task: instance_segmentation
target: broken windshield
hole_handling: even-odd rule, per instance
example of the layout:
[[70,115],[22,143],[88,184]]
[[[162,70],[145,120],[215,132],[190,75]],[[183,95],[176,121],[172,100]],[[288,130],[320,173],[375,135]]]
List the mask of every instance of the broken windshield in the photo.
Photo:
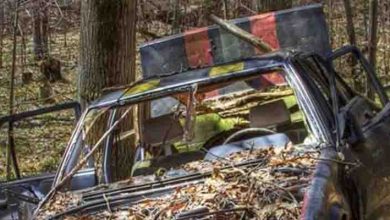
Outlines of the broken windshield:
[[[217,163],[222,162],[223,167],[227,165],[233,166],[263,157],[266,153],[285,149],[293,155],[303,155],[316,149],[327,135],[324,131],[331,122],[325,121],[330,113],[323,107],[330,104],[324,94],[318,87],[318,77],[313,77],[317,72],[308,67],[303,71],[297,64],[287,64],[266,68],[263,72],[255,68],[248,72],[223,73],[222,75],[194,80],[156,89],[141,91],[137,89],[134,95],[121,99],[115,98],[113,104],[107,105],[107,97],[104,104],[95,106],[83,115],[77,126],[63,160],[53,190],[65,186],[80,169],[93,168],[96,182],[92,185],[117,182],[110,187],[119,187],[124,184],[145,184],[160,181],[170,181],[177,178],[185,178],[206,172]],[[273,77],[280,77],[284,83],[280,85],[271,84]],[[141,114],[138,121],[133,121],[134,115]],[[265,79],[261,73],[273,76]],[[136,86],[125,91],[133,91]]]
[[[169,95],[137,103],[138,108],[143,110],[143,116],[136,124],[129,119],[136,113],[125,106],[114,108],[102,108],[93,110],[85,117],[79,137],[84,154],[92,151],[100,139],[95,137],[97,133],[105,140],[100,143],[103,147],[102,151],[94,156],[91,165],[97,169],[98,180],[102,182],[110,182],[125,179],[131,176],[150,175],[162,168],[166,170],[173,170],[178,169],[186,163],[203,159],[212,160],[225,157],[239,149],[246,150],[250,149],[250,143],[258,143],[257,147],[284,146],[289,143],[295,144],[310,143],[318,141],[315,135],[311,135],[311,128],[315,126],[313,122],[307,123],[307,106],[302,109],[302,100],[296,97],[302,96],[303,86],[308,86],[303,84],[300,88],[288,86],[289,79],[284,77],[285,72],[268,72],[268,77],[259,78],[256,74],[242,78],[233,78],[205,86],[194,83],[186,91],[180,90]],[[115,159],[123,150],[129,148],[134,149],[132,155],[123,162]],[[151,83],[127,89],[126,94],[145,91],[143,87]],[[282,82],[278,85],[270,83],[276,78]],[[126,176],[117,174],[123,169],[127,169]],[[100,121],[105,121],[105,127],[101,125]],[[106,132],[115,125],[111,132]],[[322,114],[316,111],[316,115]]]

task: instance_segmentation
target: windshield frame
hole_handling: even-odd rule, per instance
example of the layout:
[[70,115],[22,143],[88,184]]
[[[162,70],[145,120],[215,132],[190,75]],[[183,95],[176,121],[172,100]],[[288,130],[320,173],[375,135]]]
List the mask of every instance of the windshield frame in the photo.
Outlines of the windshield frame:
[[[305,119],[310,131],[314,136],[318,145],[322,143],[326,143],[330,144],[334,142],[331,133],[331,129],[327,126],[328,122],[325,116],[324,110],[315,101],[312,97],[313,93],[308,86],[308,82],[299,74],[304,74],[299,72],[294,65],[293,59],[301,59],[289,53],[279,53],[269,56],[252,58],[247,60],[269,61],[268,65],[255,67],[236,72],[213,77],[203,78],[179,83],[165,87],[141,93],[128,97],[122,97],[112,100],[93,104],[85,110],[78,124],[83,124],[86,117],[91,111],[99,109],[107,109],[112,110],[115,108],[133,105],[171,95],[176,93],[189,92],[195,84],[201,87],[214,84],[232,81],[238,81],[276,71],[281,71],[290,87],[292,88],[297,98],[298,104],[304,115]],[[66,149],[55,178],[53,182],[53,186],[57,185],[67,174],[65,171],[73,169],[69,166],[69,162],[74,156],[79,156],[80,152],[77,139],[80,135],[81,129],[76,129]]]

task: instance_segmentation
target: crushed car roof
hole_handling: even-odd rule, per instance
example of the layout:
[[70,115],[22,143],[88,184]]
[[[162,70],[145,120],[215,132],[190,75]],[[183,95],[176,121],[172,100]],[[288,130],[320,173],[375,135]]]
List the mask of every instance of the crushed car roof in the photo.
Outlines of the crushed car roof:
[[[199,69],[241,60],[258,55],[262,54],[258,49],[241,39],[215,25],[207,27],[190,30],[183,33],[149,42],[140,47],[140,51],[142,68],[144,78]],[[246,31],[261,39],[275,50],[284,49],[293,49],[308,52],[313,52],[326,57],[331,52],[328,31],[322,5],[318,4],[293,8],[291,9],[268,13],[232,20],[231,22]]]
[[[260,38],[274,48],[276,52],[264,54],[248,43],[214,25],[209,27],[197,29],[149,42],[140,47],[142,72],[144,80],[128,88],[105,95],[93,103],[90,108],[108,107],[133,102],[137,102],[147,97],[151,99],[158,98],[173,92],[182,90],[186,92],[193,83],[208,83],[212,80],[216,81],[232,78],[240,75],[247,76],[256,73],[266,73],[283,66],[285,57],[289,55],[288,51],[295,50],[327,56],[331,51],[328,32],[322,5],[312,5],[258,15],[250,17],[232,20],[234,24]],[[248,86],[257,89],[272,85],[280,85],[285,83],[283,77],[277,73],[272,73],[255,80],[247,81]]]

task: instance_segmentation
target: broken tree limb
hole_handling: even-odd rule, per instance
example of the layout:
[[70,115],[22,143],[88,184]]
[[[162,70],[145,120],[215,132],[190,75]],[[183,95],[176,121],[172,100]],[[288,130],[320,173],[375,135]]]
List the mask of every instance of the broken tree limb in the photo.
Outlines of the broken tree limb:
[[[368,45],[369,59],[371,66],[376,70],[377,58],[378,35],[378,0],[369,0],[369,34]],[[368,78],[366,81],[366,91],[367,97],[374,101],[375,98],[375,93],[373,88],[371,79]]]
[[270,92],[266,92],[260,93],[256,91],[253,91],[238,93],[231,95],[227,95],[216,99],[212,99],[203,101],[202,105],[208,106],[208,108],[210,108],[214,111],[224,111],[240,107],[248,104],[252,102],[257,102],[289,96],[294,94],[292,90],[284,90],[286,91]]
[[225,30],[240,38],[249,43],[260,50],[265,53],[270,52],[274,50],[271,46],[259,38],[254,35],[250,33],[245,31],[234,24],[224,20],[212,14],[210,17],[210,19],[221,27]]

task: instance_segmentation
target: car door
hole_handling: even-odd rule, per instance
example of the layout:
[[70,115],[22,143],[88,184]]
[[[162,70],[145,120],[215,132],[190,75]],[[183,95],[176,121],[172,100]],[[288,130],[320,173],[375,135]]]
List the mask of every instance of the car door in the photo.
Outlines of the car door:
[[[18,210],[20,210],[20,205],[32,210],[42,197],[50,190],[55,174],[53,173],[45,173],[30,175],[26,174],[25,170],[20,170],[19,166],[13,166],[15,179],[7,182],[0,182],[0,219],[6,219],[16,215]],[[18,126],[23,125],[21,122],[35,123],[37,118],[51,116],[58,117],[57,113],[67,111],[73,111],[73,116],[74,120],[78,120],[80,113],[80,105],[76,102],[70,102],[26,112],[24,112],[0,118],[0,127],[7,125],[9,123],[13,123],[18,130]],[[72,189],[81,189],[95,184],[95,173],[93,168],[88,168],[79,172],[71,182]],[[18,159],[18,152],[17,150],[22,148],[17,148],[14,158]],[[69,121],[69,126],[70,130],[74,122]],[[42,137],[43,140],[51,137]],[[19,135],[14,135],[16,140]],[[17,146],[18,141],[14,140]],[[38,130],[43,130],[41,126]],[[50,134],[50,131],[45,132]],[[54,117],[53,120],[57,120]],[[50,158],[50,155],[46,155]]]
[[[365,78],[367,87],[353,88],[354,82],[341,82],[349,85],[354,91],[347,95],[348,99],[344,105],[340,106],[340,117],[344,133],[344,138],[347,143],[343,150],[347,160],[352,161],[358,165],[354,167],[347,168],[348,178],[356,191],[350,195],[355,204],[354,210],[360,218],[369,219],[379,219],[390,216],[390,212],[388,208],[390,204],[390,185],[388,181],[390,174],[390,106],[387,95],[384,90],[373,69],[358,49],[354,47],[345,47],[335,52],[331,59],[334,65],[336,72],[340,74],[343,70],[335,63],[348,56],[352,55],[348,61],[354,65],[353,73],[358,75],[352,75],[352,77]],[[372,91],[366,91],[369,86]]]

